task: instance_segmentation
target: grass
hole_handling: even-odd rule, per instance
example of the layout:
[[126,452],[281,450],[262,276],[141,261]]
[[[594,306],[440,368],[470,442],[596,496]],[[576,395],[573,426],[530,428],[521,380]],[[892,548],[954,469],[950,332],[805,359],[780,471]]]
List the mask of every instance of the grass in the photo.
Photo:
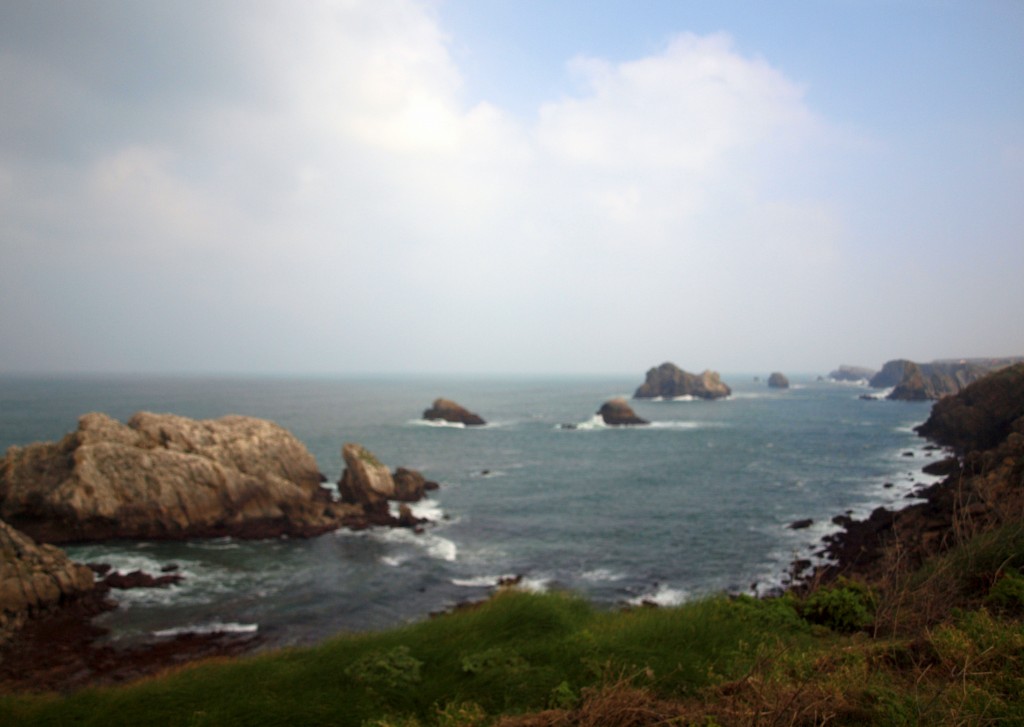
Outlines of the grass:
[[0,725],[354,725],[364,727],[619,725],[975,725],[1024,724],[1024,527],[1012,523],[972,537],[913,571],[894,567],[881,583],[838,581],[803,594],[769,599],[714,597],[670,609],[642,608],[609,613],[569,594],[536,595],[507,589],[480,605],[387,632],[339,636],[317,646],[194,665],[123,687],[87,689],[70,695],[14,695],[0,698]]

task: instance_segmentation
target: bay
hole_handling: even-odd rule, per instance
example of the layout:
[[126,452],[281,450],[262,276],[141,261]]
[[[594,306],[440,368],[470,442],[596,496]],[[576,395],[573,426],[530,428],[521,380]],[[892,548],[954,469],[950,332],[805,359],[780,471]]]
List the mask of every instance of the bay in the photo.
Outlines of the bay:
[[[139,589],[116,594],[121,607],[99,618],[114,641],[126,642],[189,630],[259,631],[268,645],[312,643],[336,632],[386,628],[487,595],[499,577],[522,576],[522,587],[571,590],[609,607],[648,601],[669,605],[711,593],[764,591],[781,584],[791,560],[811,556],[839,513],[865,516],[878,505],[901,506],[916,487],[931,481],[919,471],[930,455],[911,428],[928,417],[930,402],[863,401],[864,388],[790,375],[791,389],[775,391],[748,374],[723,375],[734,395],[719,401],[631,401],[638,414],[652,422],[648,428],[604,427],[593,416],[607,398],[632,394],[639,377],[422,377],[304,378],[158,377],[0,378],[0,447],[57,439],[75,428],[79,415],[100,410],[123,421],[141,409],[205,419],[237,413],[271,419],[290,430],[309,447],[330,482],[341,476],[341,444],[359,441],[392,467],[415,467],[442,486],[416,509],[434,521],[421,535],[408,530],[340,531],[309,540],[149,542],[78,545],[66,548],[76,559],[153,572],[172,562],[186,578],[169,589]],[[439,395],[457,400],[489,421],[482,429],[430,425],[419,416]],[[795,531],[789,524],[807,517],[813,526]]]

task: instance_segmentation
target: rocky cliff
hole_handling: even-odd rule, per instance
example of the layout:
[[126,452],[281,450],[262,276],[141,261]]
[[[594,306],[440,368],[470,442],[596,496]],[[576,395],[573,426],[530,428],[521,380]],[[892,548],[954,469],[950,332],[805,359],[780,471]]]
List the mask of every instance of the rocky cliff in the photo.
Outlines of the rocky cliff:
[[842,516],[835,519],[845,530],[827,539],[826,551],[837,563],[819,570],[815,577],[831,577],[838,574],[853,575],[871,580],[879,579],[896,567],[915,567],[927,558],[955,545],[959,534],[968,526],[971,532],[981,532],[997,525],[1024,521],[1024,363],[992,373],[967,386],[962,392],[937,402],[928,420],[916,430],[940,444],[954,448],[956,458],[937,463],[929,471],[950,473],[944,480],[921,493],[926,500],[895,512],[880,507],[865,520],[858,522]]
[[51,545],[35,543],[32,539],[0,520],[0,643],[4,642],[30,617],[47,611],[92,592],[94,585],[93,573],[88,567],[71,561],[61,549]]
[[860,366],[841,365],[836,369],[829,373],[828,377],[834,381],[846,382],[869,381],[877,372],[873,369]]
[[874,388],[894,388],[887,398],[895,400],[936,400],[959,392],[971,383],[994,371],[1021,362],[1019,358],[976,359],[953,361],[939,361],[928,363],[918,363],[904,359],[888,361],[879,372],[871,378],[869,385]]
[[722,382],[718,373],[708,370],[699,375],[686,372],[667,361],[658,367],[648,370],[645,381],[634,393],[634,398],[674,398],[688,396],[706,399],[722,398],[731,395],[731,388]]
[[237,416],[201,421],[173,415],[139,412],[125,425],[101,413],[81,416],[77,429],[58,442],[10,448],[0,464],[0,517],[41,542],[91,541],[118,538],[169,539],[228,536],[261,538],[281,535],[308,536],[338,527],[342,515],[323,488],[315,459],[303,444],[283,428],[266,420]]

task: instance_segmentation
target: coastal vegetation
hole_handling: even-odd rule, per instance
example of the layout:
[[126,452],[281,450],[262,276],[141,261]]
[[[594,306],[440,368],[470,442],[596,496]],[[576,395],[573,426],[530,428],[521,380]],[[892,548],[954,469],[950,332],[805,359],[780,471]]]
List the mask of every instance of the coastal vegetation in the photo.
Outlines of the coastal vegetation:
[[870,585],[847,579],[768,599],[720,596],[668,609],[642,607],[607,613],[569,594],[531,594],[507,588],[484,603],[388,632],[339,636],[319,646],[192,665],[126,686],[87,689],[63,696],[18,694],[0,698],[0,718],[6,724],[132,725],[141,722],[172,725],[268,724],[311,725],[411,725],[872,724],[1004,724],[1024,721],[1024,576],[1024,527],[1019,523],[974,536],[919,569]]

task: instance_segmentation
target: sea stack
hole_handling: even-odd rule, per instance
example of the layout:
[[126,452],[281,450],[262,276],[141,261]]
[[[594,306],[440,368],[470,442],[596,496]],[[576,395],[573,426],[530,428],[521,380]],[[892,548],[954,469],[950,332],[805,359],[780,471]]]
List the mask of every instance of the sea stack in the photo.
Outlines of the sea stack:
[[645,382],[634,392],[634,398],[662,398],[669,399],[687,396],[705,399],[718,399],[731,395],[731,388],[720,380],[720,376],[717,372],[706,370],[699,375],[686,372],[669,361],[656,368],[651,369],[647,372]]
[[480,426],[486,424],[484,419],[455,402],[444,398],[437,398],[429,409],[424,411],[422,418],[429,421],[445,421],[453,423],[460,423],[466,426]]
[[783,374],[779,372],[773,372],[768,379],[768,386],[771,388],[779,388],[784,389],[789,388],[790,383],[787,377]]
[[645,425],[650,423],[648,421],[637,416],[625,399],[620,397],[612,399],[604,403],[597,413],[601,416],[605,423],[609,425]]

